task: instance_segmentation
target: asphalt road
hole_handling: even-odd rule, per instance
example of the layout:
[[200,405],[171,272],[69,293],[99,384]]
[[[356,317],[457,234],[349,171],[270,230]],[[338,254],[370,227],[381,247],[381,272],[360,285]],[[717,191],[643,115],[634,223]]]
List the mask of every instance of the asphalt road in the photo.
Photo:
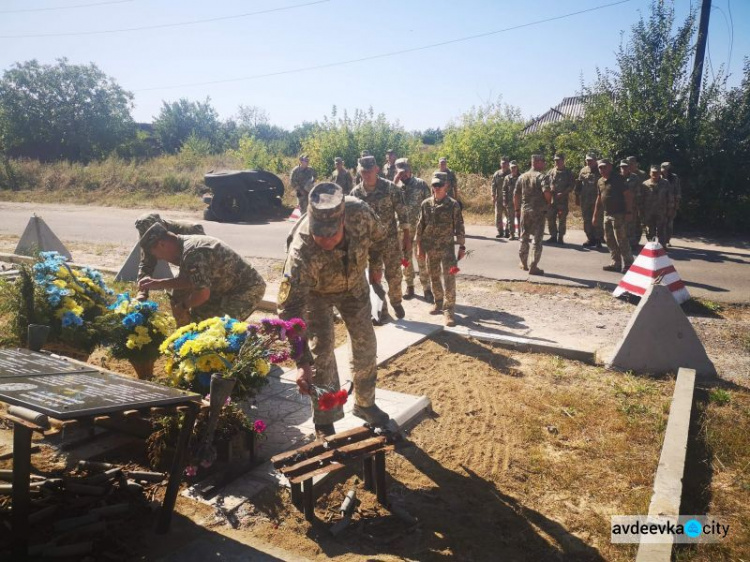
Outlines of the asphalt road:
[[[21,235],[32,213],[40,215],[61,240],[115,244],[130,248],[138,238],[133,221],[145,210],[104,207],[0,202],[0,234]],[[750,243],[740,242],[718,244],[711,240],[676,238],[669,252],[676,268],[692,295],[724,302],[750,302],[750,270],[746,268],[750,261]],[[587,287],[599,285],[614,288],[622,276],[600,269],[610,261],[607,251],[590,251],[580,247],[585,238],[581,230],[568,231],[565,248],[545,245],[540,265],[546,272],[545,277],[531,277],[532,281]],[[202,222],[208,234],[222,239],[244,256],[283,259],[285,255],[285,239],[293,223],[282,221],[259,224],[229,224],[201,221],[199,212],[160,211],[163,216]],[[518,242],[494,239],[495,231],[492,226],[467,226],[467,248],[474,252],[459,265],[463,273],[501,280],[529,280],[529,275],[518,268]]]

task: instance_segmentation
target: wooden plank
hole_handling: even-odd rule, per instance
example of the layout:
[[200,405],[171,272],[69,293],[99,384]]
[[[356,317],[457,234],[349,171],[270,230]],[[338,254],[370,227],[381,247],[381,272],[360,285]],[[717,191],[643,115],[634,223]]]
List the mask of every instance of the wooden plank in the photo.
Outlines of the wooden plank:
[[331,450],[314,457],[309,458],[291,466],[281,467],[280,472],[288,477],[298,476],[312,467],[317,467],[325,465],[331,462],[336,461],[344,463],[349,460],[348,455],[353,457],[360,453],[364,453],[381,447],[386,444],[386,437],[375,437],[363,441]]
[[[375,435],[370,428],[362,426],[327,437],[322,441],[319,440],[294,450],[281,453],[271,458],[271,462],[275,468],[279,468],[289,461],[299,462],[297,459],[301,456],[308,458],[326,451],[335,446],[341,444],[350,443],[360,441]],[[328,446],[324,446],[326,442]]]
[[[350,463],[345,464],[337,463],[335,464],[330,464],[314,471],[298,477],[290,478],[289,480],[290,484],[300,483],[309,478],[333,472],[350,466]],[[387,452],[395,450],[393,445],[386,445],[381,449],[374,451],[372,451],[360,456],[356,459],[351,459],[354,461],[359,460],[367,456],[372,456],[379,451]]]

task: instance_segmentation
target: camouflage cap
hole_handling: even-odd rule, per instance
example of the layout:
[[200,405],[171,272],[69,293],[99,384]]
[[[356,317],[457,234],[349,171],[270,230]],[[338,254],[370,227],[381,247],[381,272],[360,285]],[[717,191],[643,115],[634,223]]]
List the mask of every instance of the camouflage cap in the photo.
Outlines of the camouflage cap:
[[503,163],[507,163],[511,161],[510,160],[507,156],[502,156],[500,160],[502,164]]
[[442,157],[440,158],[439,159],[439,163],[441,163],[446,162],[447,164],[447,157]]
[[157,223],[163,224],[163,221],[158,213],[148,213],[142,215],[137,218],[135,222],[135,226],[141,236],[153,225]]
[[518,167],[518,165],[516,161],[515,160],[511,160],[510,163],[510,167]]
[[367,150],[362,150],[360,153],[360,157],[363,158],[367,156],[369,156],[372,154]]
[[441,187],[447,184],[448,180],[448,175],[444,172],[434,172],[431,182],[431,185]]
[[553,160],[563,160],[565,159],[565,155],[562,153],[555,153]]
[[150,250],[155,244],[166,236],[168,232],[164,225],[160,222],[158,222],[149,227],[147,231],[142,235],[139,241],[139,244],[144,251]]
[[543,155],[541,154],[532,154],[531,159],[532,162],[537,161],[543,161],[545,160]]
[[650,171],[653,172],[660,172],[660,167],[656,165],[651,165],[650,167]]
[[630,164],[629,163],[627,160],[622,160],[619,165],[621,167],[629,167]]
[[585,158],[588,162],[588,160],[592,160],[596,161],[597,159],[596,155],[592,152],[588,153],[587,153]]
[[629,164],[636,163],[638,162],[637,157],[635,156],[630,156],[626,159]]
[[377,166],[377,163],[374,156],[367,155],[363,157],[358,160],[358,170],[369,170]]
[[329,238],[337,233],[344,215],[345,203],[343,189],[338,184],[327,182],[322,182],[314,186],[309,195],[308,217],[311,235]]
[[343,158],[341,157],[335,157],[334,159],[334,163],[337,164],[339,163],[343,163]]
[[671,162],[666,161],[661,163],[661,168],[671,168]]
[[411,170],[411,168],[410,163],[408,158],[400,158],[395,161],[395,167],[400,170]]
[[307,154],[303,154],[299,156],[299,160],[302,161],[309,161],[309,158]]
[[598,167],[602,167],[607,165],[611,165],[612,164],[610,160],[606,158],[602,158],[604,159],[600,159],[597,164]]

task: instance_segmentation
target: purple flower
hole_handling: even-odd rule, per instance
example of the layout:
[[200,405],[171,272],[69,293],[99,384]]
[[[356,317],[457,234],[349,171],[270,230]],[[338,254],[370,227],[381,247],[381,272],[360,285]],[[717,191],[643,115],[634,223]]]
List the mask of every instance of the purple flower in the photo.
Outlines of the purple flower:
[[193,477],[197,475],[197,467],[193,465],[189,465],[185,468],[184,474],[188,477]]
[[267,426],[264,421],[260,420],[256,420],[253,425],[253,428],[256,433],[264,433],[267,428]]

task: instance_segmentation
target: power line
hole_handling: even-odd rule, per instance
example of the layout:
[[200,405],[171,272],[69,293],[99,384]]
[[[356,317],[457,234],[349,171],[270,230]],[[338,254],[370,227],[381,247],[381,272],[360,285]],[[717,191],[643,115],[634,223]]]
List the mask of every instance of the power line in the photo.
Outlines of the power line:
[[243,77],[192,83],[136,89],[135,92],[140,92],[181,88],[230,83],[272,77],[328,68],[401,55],[430,49],[451,44],[463,42],[542,24],[596,11],[630,2],[632,0],[620,0],[615,2],[544,19],[517,25],[501,29],[411,48],[352,59],[323,64]]
[[57,11],[62,10],[82,8],[106,5],[128,3],[134,0],[112,0],[110,1],[100,2],[65,6],[41,8],[36,8],[13,10],[6,10],[0,11],[0,14],[27,13],[32,12]]
[[316,0],[310,2],[258,11],[191,21],[126,28],[92,31],[39,34],[7,35],[0,35],[0,39],[12,39],[56,37],[82,36],[150,30],[185,26],[244,18],[257,15],[283,11],[329,2],[331,0]]

